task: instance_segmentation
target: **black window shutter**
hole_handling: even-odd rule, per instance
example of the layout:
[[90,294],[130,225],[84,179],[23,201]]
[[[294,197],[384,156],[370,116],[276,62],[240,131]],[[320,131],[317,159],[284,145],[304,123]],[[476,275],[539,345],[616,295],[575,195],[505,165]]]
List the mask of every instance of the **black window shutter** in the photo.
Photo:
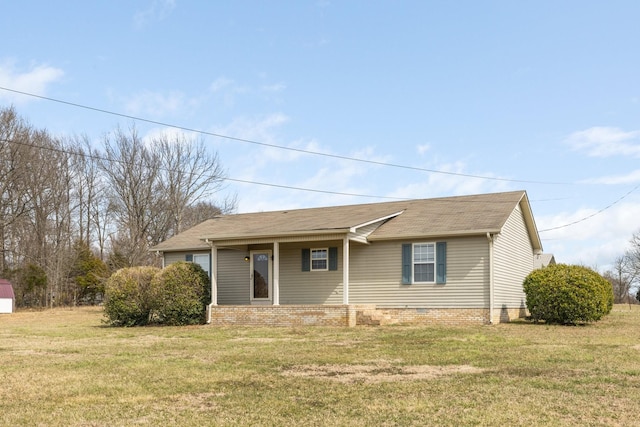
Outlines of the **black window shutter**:
[[303,248],[301,252],[302,271],[310,271],[310,249],[306,248]]
[[446,242],[436,242],[436,260],[437,264],[436,271],[436,284],[446,284]]
[[336,271],[338,268],[338,248],[336,247],[329,247],[328,253],[329,263],[329,270],[332,271]]
[[185,257],[185,261],[189,262],[193,262],[193,254],[186,254]]
[[412,244],[402,244],[402,284],[408,285],[412,283]]

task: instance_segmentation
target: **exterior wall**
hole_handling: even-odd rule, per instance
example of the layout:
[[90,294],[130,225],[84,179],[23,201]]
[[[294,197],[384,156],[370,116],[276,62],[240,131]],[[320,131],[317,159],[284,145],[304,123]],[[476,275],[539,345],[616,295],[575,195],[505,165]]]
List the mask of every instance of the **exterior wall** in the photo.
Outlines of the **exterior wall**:
[[248,250],[219,249],[217,252],[217,274],[218,304],[227,305],[237,305],[250,304],[250,266],[248,262],[244,261],[244,257],[248,254]]
[[402,243],[417,243],[404,241],[382,242],[374,242],[369,245],[351,244],[350,250],[351,258],[350,267],[349,300],[350,304],[376,304],[381,307],[478,308],[489,308],[489,245],[485,236],[447,239],[447,280],[446,284],[422,284],[402,285],[402,260],[401,249]]
[[[342,304],[342,274],[343,268],[342,241],[316,241],[310,242],[280,244],[280,304]],[[301,262],[301,252],[303,248],[327,248],[330,247],[338,247],[338,269],[334,271],[302,271]]]
[[520,309],[525,307],[525,296],[522,285],[525,278],[533,269],[534,257],[533,250],[520,207],[518,206],[512,213],[506,222],[501,232],[494,241],[494,309]]

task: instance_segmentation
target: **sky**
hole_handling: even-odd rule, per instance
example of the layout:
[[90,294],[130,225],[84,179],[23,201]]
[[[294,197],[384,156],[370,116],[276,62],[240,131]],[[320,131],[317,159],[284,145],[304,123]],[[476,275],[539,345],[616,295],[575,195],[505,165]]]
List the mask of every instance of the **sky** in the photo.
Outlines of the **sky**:
[[86,135],[97,145],[114,129],[134,126],[142,136],[179,132],[202,139],[210,151],[217,154],[228,179],[215,200],[237,194],[239,213],[522,190],[527,191],[545,252],[554,254],[557,262],[586,265],[604,271],[629,247],[629,240],[640,228],[640,4],[637,0],[437,1],[198,1],[194,0],[70,1],[0,0],[0,107],[13,106],[21,117],[57,136]]

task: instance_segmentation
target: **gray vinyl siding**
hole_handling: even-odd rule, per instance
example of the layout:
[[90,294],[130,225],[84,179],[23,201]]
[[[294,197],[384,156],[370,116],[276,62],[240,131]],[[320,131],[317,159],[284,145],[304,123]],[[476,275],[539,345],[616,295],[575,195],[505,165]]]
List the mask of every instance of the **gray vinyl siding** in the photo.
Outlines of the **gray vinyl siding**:
[[351,261],[350,265],[349,302],[353,304],[377,304],[383,306],[437,307],[444,308],[481,308],[488,307],[489,293],[489,272],[488,268],[489,248],[486,236],[474,237],[439,239],[447,242],[447,284],[420,284],[402,285],[402,262],[401,249],[402,243],[419,243],[406,241],[382,242],[375,242],[370,245],[351,244]]
[[501,232],[497,237],[494,244],[494,307],[519,308],[525,305],[525,296],[522,285],[525,278],[533,269],[534,256],[532,246],[521,209],[519,205],[512,213],[506,222]]
[[[315,242],[280,244],[280,304],[342,304],[343,258],[342,241],[319,241]],[[302,271],[301,264],[301,252],[303,248],[327,248],[330,247],[338,247],[338,271]]]
[[244,258],[248,253],[244,250],[219,249],[217,252],[218,265],[217,270],[217,283],[218,305],[245,305],[250,304],[250,267],[248,262],[244,261]]

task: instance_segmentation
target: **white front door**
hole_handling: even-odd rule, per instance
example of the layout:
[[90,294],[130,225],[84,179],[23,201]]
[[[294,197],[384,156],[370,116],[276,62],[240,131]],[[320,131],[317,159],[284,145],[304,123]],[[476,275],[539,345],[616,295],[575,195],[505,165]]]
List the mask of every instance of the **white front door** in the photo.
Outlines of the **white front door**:
[[272,250],[258,250],[250,252],[250,269],[251,273],[250,278],[250,285],[251,303],[272,303]]

